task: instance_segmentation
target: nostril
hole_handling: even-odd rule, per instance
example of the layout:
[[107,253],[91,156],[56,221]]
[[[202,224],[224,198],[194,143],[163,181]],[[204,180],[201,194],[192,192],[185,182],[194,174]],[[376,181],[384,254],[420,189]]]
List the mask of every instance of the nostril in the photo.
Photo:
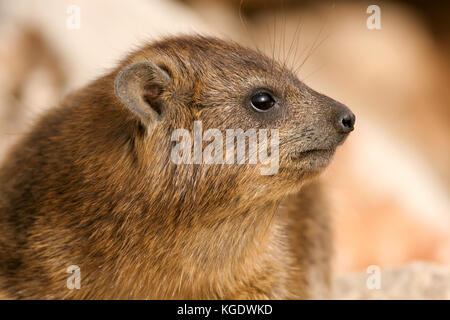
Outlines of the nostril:
[[342,125],[346,128],[353,128],[352,122],[350,117],[349,116],[342,118]]
[[348,132],[353,131],[354,127],[355,120],[355,116],[351,113],[345,113],[342,117],[340,122],[340,126],[341,128],[344,132]]

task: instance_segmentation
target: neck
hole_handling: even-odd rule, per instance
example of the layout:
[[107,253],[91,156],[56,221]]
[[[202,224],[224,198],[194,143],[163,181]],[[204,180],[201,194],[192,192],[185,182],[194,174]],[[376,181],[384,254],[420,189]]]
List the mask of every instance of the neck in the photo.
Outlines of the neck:
[[[124,232],[124,238],[115,237],[118,246],[124,247],[123,238],[131,252],[126,255],[136,258],[125,265],[120,265],[121,272],[116,279],[126,294],[131,291],[140,298],[161,298],[182,298],[186,299],[213,298],[238,298],[236,292],[268,283],[265,279],[269,278],[278,283],[282,282],[289,259],[285,245],[286,237],[281,233],[283,218],[276,214],[281,199],[275,198],[268,200],[259,189],[249,190],[251,186],[240,184],[236,181],[228,180],[223,186],[224,190],[217,187],[217,180],[209,179],[188,188],[185,183],[172,185],[168,192],[165,184],[151,184],[147,182],[158,181],[156,176],[151,176],[153,170],[143,170],[142,175],[147,175],[145,179],[130,179],[128,194],[133,190],[139,190],[135,195],[134,208],[143,208],[133,215],[127,214],[127,227],[122,223],[120,232]],[[170,174],[182,179],[182,173],[174,172]],[[136,288],[138,283],[142,284],[141,289]],[[151,188],[144,193],[140,190]],[[231,189],[227,185],[237,185]]]
[[284,271],[283,266],[288,258],[283,247],[284,238],[280,232],[283,223],[276,213],[278,202],[271,202],[232,210],[219,209],[206,213],[195,213],[204,217],[195,221],[188,221],[182,225],[169,227],[165,234],[166,238],[163,244],[159,243],[158,251],[165,251],[165,256],[161,259],[166,268],[160,270],[164,285],[158,286],[160,298],[175,298],[179,297],[188,298],[234,298],[239,296],[235,293],[243,290],[238,287],[244,283],[259,283],[261,279],[267,279],[267,272],[275,273]]
[[195,249],[196,256],[201,257],[201,261],[216,266],[219,262],[222,266],[228,263],[238,263],[247,256],[250,252],[254,252],[267,245],[273,240],[275,227],[277,226],[278,220],[276,216],[276,210],[279,203],[274,201],[246,207],[232,209],[228,208],[218,209],[208,213],[204,222],[197,229],[198,233],[191,235],[192,242],[191,243]]

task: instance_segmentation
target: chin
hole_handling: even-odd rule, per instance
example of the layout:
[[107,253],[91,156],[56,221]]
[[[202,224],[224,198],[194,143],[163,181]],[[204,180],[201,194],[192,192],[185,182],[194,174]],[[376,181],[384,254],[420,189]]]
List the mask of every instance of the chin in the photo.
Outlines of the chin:
[[288,180],[301,186],[306,182],[316,177],[323,172],[330,163],[333,157],[335,150],[330,150],[313,150],[299,153],[292,155],[285,165],[280,167],[280,172],[283,176],[283,178]]
[[305,172],[318,173],[322,172],[330,163],[333,157],[335,150],[333,149],[319,149],[317,150],[311,150],[298,153],[291,156],[291,161],[293,166]]

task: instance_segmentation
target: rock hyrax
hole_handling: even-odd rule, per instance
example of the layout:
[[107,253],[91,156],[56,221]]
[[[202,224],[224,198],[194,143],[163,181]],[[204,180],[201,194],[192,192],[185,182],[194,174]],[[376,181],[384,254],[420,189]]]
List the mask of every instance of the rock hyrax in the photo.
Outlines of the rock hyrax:
[[[0,292],[10,298],[141,299],[264,299],[315,298],[327,291],[316,288],[328,284],[329,239],[328,218],[321,199],[318,184],[307,184],[328,165],[336,148],[353,129],[355,117],[345,106],[307,87],[287,68],[259,53],[232,42],[201,36],[184,36],[164,39],[150,44],[131,54],[115,69],[65,98],[60,105],[44,115],[10,153],[0,172]],[[229,129],[270,129],[270,135],[278,138],[278,171],[274,174],[261,174],[262,163],[174,163],[172,151],[177,143],[171,138],[175,129],[193,130],[200,121],[204,132],[212,128],[224,133]],[[79,289],[68,286],[69,272],[79,267]],[[200,152],[208,145],[205,141],[200,144]]]

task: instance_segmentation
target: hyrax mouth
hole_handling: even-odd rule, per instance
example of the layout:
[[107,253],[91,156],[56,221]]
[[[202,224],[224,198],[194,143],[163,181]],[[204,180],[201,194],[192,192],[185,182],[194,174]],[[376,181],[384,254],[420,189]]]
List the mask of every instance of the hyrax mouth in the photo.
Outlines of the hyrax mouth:
[[291,154],[290,158],[295,161],[296,160],[301,160],[313,158],[322,159],[331,159],[335,151],[334,149],[312,149],[308,150],[295,152]]
[[330,163],[334,155],[335,149],[308,149],[310,150],[299,151],[295,152],[290,155],[291,164],[296,170],[300,170],[303,172],[320,172],[326,168]]

